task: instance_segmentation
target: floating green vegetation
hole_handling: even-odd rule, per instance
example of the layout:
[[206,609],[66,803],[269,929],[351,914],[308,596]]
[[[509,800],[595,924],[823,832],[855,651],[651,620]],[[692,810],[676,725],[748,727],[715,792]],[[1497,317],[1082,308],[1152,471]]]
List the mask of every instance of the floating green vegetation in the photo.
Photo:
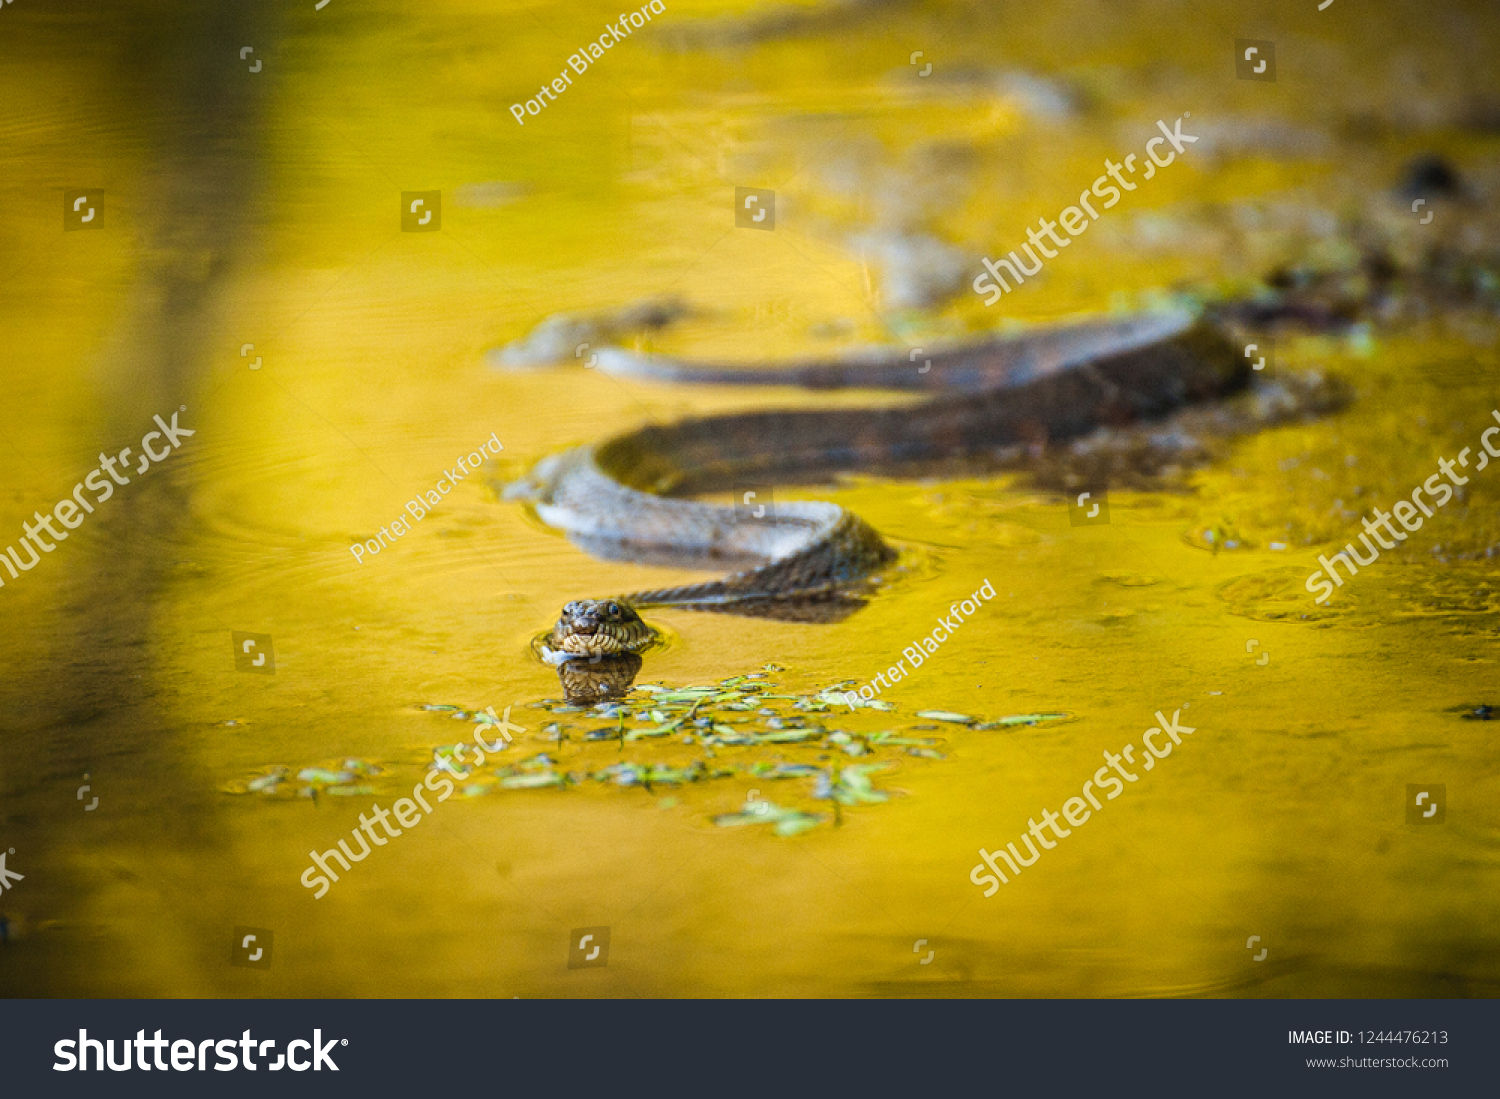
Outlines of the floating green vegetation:
[[238,794],[255,794],[278,798],[305,797],[315,799],[320,793],[332,796],[350,796],[375,793],[376,789],[367,780],[383,773],[382,768],[362,760],[347,758],[335,764],[318,765],[302,768],[290,779],[291,767],[273,766],[242,781],[229,783],[221,788],[224,792]]
[[1038,714],[1013,715],[986,722],[978,722],[971,727],[979,731],[1023,725],[1032,726],[1052,722],[1058,722],[1071,720],[1073,715],[1069,713],[1042,713]]
[[[828,821],[843,824],[842,808],[871,806],[891,800],[893,791],[875,788],[874,777],[908,760],[944,760],[951,745],[945,736],[918,735],[933,724],[891,728],[898,706],[882,699],[850,705],[846,681],[809,691],[787,692],[771,676],[782,668],[768,664],[764,669],[703,686],[638,685],[627,697],[587,706],[554,699],[532,702],[529,708],[547,714],[502,747],[479,755],[471,741],[440,745],[427,753],[426,770],[448,770],[461,797],[478,797],[510,791],[638,788],[650,794],[658,787],[672,787],[679,796],[659,803],[666,809],[684,801],[687,789],[722,780],[787,782],[812,804],[803,808],[774,805],[750,791],[743,811],[710,816],[722,827],[769,824],[777,835],[794,836]],[[378,793],[368,780],[382,768],[348,758],[338,764],[294,769],[281,765],[224,788],[231,792],[277,797]],[[1069,720],[1071,714],[1056,712],[1019,714],[990,719],[944,709],[916,711],[915,718],[955,726],[953,734],[1012,728]],[[427,703],[415,709],[475,724],[494,724],[486,712],[456,705]],[[651,759],[623,758],[628,747],[646,751]],[[832,802],[833,814],[811,811],[818,801]],[[547,749],[524,757],[527,741]]]
[[747,801],[741,812],[717,815],[713,819],[714,823],[722,827],[773,824],[776,835],[787,836],[796,835],[815,827],[825,819],[823,815],[807,813],[800,810],[778,806],[766,800]]
[[973,717],[963,714],[938,710],[918,711],[916,717],[959,724],[971,724],[977,720]]
[[887,792],[876,790],[869,776],[889,768],[891,764],[848,765],[838,771],[836,777],[828,773],[819,776],[818,785],[814,792],[813,797],[833,799],[842,805],[855,805],[885,802],[890,796]]

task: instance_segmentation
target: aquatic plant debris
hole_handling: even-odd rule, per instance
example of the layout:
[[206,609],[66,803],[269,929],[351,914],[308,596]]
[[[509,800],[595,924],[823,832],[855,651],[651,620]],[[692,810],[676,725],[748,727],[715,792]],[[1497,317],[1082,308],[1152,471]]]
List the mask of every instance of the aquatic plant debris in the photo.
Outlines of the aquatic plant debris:
[[[789,691],[772,677],[783,668],[770,664],[758,671],[732,676],[712,685],[639,684],[626,696],[589,706],[546,698],[527,705],[549,715],[511,745],[523,749],[528,741],[542,750],[524,759],[453,765],[453,744],[424,749],[408,762],[431,772],[449,758],[458,798],[545,791],[575,797],[587,790],[650,793],[657,787],[671,788],[677,796],[661,808],[699,805],[712,795],[691,793],[703,784],[739,780],[748,789],[744,811],[710,816],[721,828],[769,823],[777,836],[794,836],[826,823],[846,821],[838,811],[887,803],[894,792],[875,787],[875,777],[903,765],[920,766],[945,759],[955,735],[1072,720],[1067,712],[1024,713],[993,718],[939,709],[917,711],[913,717],[936,725],[900,721],[897,703],[879,699],[851,708],[841,692],[848,680],[811,690]],[[225,787],[226,792],[281,798],[385,792],[376,779],[385,769],[360,760],[346,759],[302,767],[274,766]],[[420,703],[413,710],[476,724],[493,724],[483,709],[445,703]],[[778,782],[783,804],[776,805],[756,796],[755,782]],[[833,803],[834,814],[815,812],[818,801]]]
[[225,792],[236,794],[252,793],[275,798],[292,797],[316,798],[319,793],[335,796],[350,796],[377,792],[368,780],[383,773],[383,768],[359,759],[346,758],[334,764],[315,765],[298,769],[294,779],[287,779],[293,770],[287,766],[273,766],[242,781],[229,783],[220,788]]
[[869,775],[888,769],[889,764],[847,765],[839,771],[838,776],[835,780],[826,772],[819,775],[817,786],[813,794],[814,798],[832,799],[844,805],[852,805],[885,802],[890,794],[874,789]]
[[792,836],[816,827],[826,817],[779,806],[766,800],[748,801],[739,813],[717,815],[713,819],[714,823],[722,827],[733,827],[749,825],[773,824],[775,833],[782,836]]
[[934,710],[920,711],[915,715],[920,718],[960,724],[972,724],[976,719],[968,715],[946,711]]
[[1057,722],[1071,720],[1074,715],[1066,712],[1013,715],[988,722],[978,722],[972,726],[975,730],[982,731],[991,729],[1023,725],[1032,726],[1048,722]]

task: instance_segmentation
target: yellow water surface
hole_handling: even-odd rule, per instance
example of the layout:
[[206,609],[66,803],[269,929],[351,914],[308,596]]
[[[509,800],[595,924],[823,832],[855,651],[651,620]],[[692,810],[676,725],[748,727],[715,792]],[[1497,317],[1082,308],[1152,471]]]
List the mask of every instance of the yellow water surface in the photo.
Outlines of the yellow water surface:
[[[5,407],[0,548],[162,414],[197,432],[16,580],[0,570],[0,803],[10,870],[0,985],[10,996],[1492,996],[1500,864],[1495,725],[1463,714],[1498,699],[1500,472],[1478,473],[1440,516],[1319,608],[1301,587],[1317,560],[1479,438],[1500,403],[1493,310],[1458,301],[1348,333],[1280,333],[1277,368],[1346,378],[1353,401],[1336,415],[1235,440],[1168,491],[1111,493],[1108,526],[1071,526],[1065,501],[1015,474],[942,481],[853,476],[828,486],[778,486],[777,499],[830,499],[862,515],[917,563],[856,616],[827,626],[667,611],[650,616],[671,642],[647,657],[640,682],[690,687],[765,669],[786,695],[871,679],[988,579],[997,594],[855,728],[937,738],[937,759],[877,748],[879,802],[833,808],[808,779],[757,780],[752,762],[856,763],[817,745],[717,749],[670,740],[584,741],[601,719],[537,708],[560,688],[528,646],[569,599],[666,586],[706,574],[593,560],[497,492],[540,457],[648,423],[738,409],[882,402],[880,395],[673,387],[615,380],[569,363],[522,373],[485,359],[556,312],[591,314],[674,294],[699,311],[639,346],[722,361],[775,361],[882,344],[902,350],[1058,316],[1142,307],[1174,291],[1240,293],[1281,263],[1337,264],[1352,218],[1383,226],[1403,258],[1436,244],[1493,254],[1495,23],[1490,5],[1135,4],[670,2],[521,126],[510,113],[620,13],[589,2],[306,3],[215,15],[170,2],[69,8],[18,0],[0,15],[0,331]],[[316,898],[298,879],[319,852],[423,779],[434,748],[469,736],[435,704],[506,710],[524,727],[507,759],[547,753],[559,772],[585,774],[623,760],[732,771],[692,785],[507,790],[447,800]],[[1205,137],[992,309],[967,290],[929,308],[900,308],[860,233],[930,234],[967,256],[964,281],[1168,123],[1187,114]],[[988,899],[969,869],[1068,798],[1162,710],[1197,729],[1173,754]],[[368,793],[273,797],[239,791],[272,768],[336,767],[347,758],[379,766]],[[1468,203],[1434,196],[1428,225],[1394,192],[1404,164],[1426,152],[1448,157],[1470,190]],[[377,556],[351,554],[492,435],[504,446]],[[715,825],[752,791],[826,819],[800,836]],[[735,187],[777,191],[775,232],[734,228]],[[1276,41],[1277,83],[1236,79],[1234,39]],[[1061,712],[1068,720],[984,730],[914,716],[933,709],[982,717]],[[607,967],[568,969],[571,929],[610,927]],[[440,229],[402,232],[401,191],[440,191]],[[274,676],[235,670],[233,632],[271,635]],[[239,926],[274,932],[270,969],[228,964]],[[1442,825],[1407,824],[1407,784],[1445,785]],[[62,191],[103,188],[99,224],[65,232]],[[1236,545],[1213,553],[1202,532],[1228,529]]]

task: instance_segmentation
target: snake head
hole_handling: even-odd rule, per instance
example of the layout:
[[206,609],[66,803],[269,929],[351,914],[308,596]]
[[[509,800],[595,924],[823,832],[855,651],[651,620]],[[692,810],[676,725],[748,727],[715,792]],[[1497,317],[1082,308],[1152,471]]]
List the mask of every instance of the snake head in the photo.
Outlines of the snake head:
[[654,636],[653,632],[628,604],[614,600],[576,600],[565,605],[561,616],[552,633],[552,644],[555,649],[575,657],[590,657],[638,651],[648,645]]

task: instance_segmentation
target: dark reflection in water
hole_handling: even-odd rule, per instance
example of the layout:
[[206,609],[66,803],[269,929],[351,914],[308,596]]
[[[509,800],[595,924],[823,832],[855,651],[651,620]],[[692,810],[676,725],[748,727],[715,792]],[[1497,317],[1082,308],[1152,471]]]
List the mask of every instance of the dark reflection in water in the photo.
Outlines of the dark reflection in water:
[[[6,65],[28,66],[58,104],[55,161],[28,171],[73,187],[104,186],[103,220],[93,234],[70,234],[67,253],[25,256],[45,285],[48,263],[60,264],[88,290],[82,305],[109,310],[98,341],[74,340],[49,367],[55,389],[70,385],[78,398],[69,415],[68,453],[89,454],[115,440],[138,439],[158,414],[180,413],[183,427],[200,428],[213,391],[205,382],[207,347],[223,338],[215,308],[252,216],[261,163],[258,118],[267,84],[256,84],[234,60],[247,41],[269,49],[278,15],[259,6],[166,1],[149,5],[77,4],[6,9]],[[150,805],[150,817],[125,843],[222,860],[233,857],[198,794],[212,779],[189,765],[164,705],[166,682],[180,671],[157,665],[162,624],[158,609],[187,526],[192,455],[130,482],[116,502],[93,518],[89,531],[57,554],[53,568],[9,605],[0,719],[8,734],[0,743],[0,772],[77,783],[85,772],[110,775],[102,816],[122,805]],[[113,821],[91,832],[86,843],[51,819],[67,790],[33,780],[5,791],[13,841],[44,874],[28,875],[32,912],[75,910],[99,888],[101,865],[118,882],[158,881],[158,868],[137,875],[117,863]],[[67,965],[43,954],[15,955],[2,984],[8,993],[70,995],[111,986],[73,939]],[[24,441],[36,488],[73,481],[71,469],[35,467],[48,459],[39,436]],[[0,146],[34,149],[36,120],[8,113],[0,119]],[[201,915],[166,904],[162,916],[190,925]],[[105,935],[136,935],[112,926]]]
[[593,703],[623,697],[631,689],[643,663],[642,658],[635,654],[626,653],[589,660],[566,661],[558,666],[558,675],[567,701],[575,703]]

